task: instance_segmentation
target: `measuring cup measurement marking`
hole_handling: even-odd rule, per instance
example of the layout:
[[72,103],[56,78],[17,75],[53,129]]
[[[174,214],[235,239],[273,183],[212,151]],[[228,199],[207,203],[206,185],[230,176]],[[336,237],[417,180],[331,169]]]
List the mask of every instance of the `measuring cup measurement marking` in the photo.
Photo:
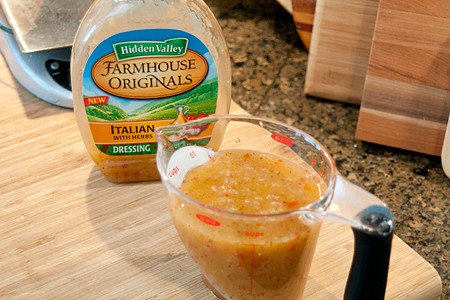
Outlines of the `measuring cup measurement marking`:
[[168,176],[171,177],[176,176],[180,170],[178,166],[175,166],[172,170],[168,172]]
[[253,295],[254,293],[253,286],[255,277],[255,269],[256,265],[255,264],[256,246],[254,245],[252,245],[252,260],[251,265],[250,282],[250,294]]
[[246,261],[245,255],[241,257],[240,265],[245,268],[250,268],[249,278],[250,280],[250,286],[242,285],[241,284],[238,288],[242,290],[249,290],[250,295],[254,296],[254,290],[253,283],[254,285],[255,273],[254,275],[256,265],[255,264],[256,249],[256,245],[252,244],[245,244],[242,246],[246,246],[251,247],[251,258],[250,265],[247,264]]
[[214,219],[204,215],[200,214],[196,214],[196,216],[199,220],[208,225],[216,226],[220,226],[221,224],[220,222]]
[[[250,280],[250,284],[248,287],[244,284],[237,287],[242,290],[249,290],[250,296],[264,296],[264,291],[257,292],[254,285],[256,278],[265,278],[268,276],[268,272],[263,272],[257,273],[256,270],[257,265],[256,260],[257,254],[256,247],[262,245],[250,244],[243,244],[243,246],[251,247],[250,251],[251,255],[250,260],[250,264],[244,262],[247,260],[245,256],[241,257],[240,266],[251,270],[248,276]],[[264,258],[260,257],[258,260],[258,263],[263,263],[268,262],[268,258]]]
[[277,134],[272,134],[271,137],[276,141],[286,145],[290,147],[291,146],[295,143],[290,139],[287,137],[283,135]]
[[246,231],[248,232],[244,232],[244,235],[251,238],[255,238],[264,236],[264,233],[262,232],[258,232]]

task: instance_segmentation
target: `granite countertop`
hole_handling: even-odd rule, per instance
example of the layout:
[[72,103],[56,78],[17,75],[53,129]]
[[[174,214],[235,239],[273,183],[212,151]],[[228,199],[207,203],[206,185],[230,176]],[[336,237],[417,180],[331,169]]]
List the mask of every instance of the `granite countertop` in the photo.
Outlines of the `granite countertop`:
[[276,119],[302,129],[318,139],[332,154],[341,173],[356,184],[373,193],[388,203],[396,218],[396,234],[411,247],[436,268],[442,278],[443,288],[442,299],[448,299],[450,295],[449,260],[450,254],[450,227],[447,219],[449,212],[450,179],[446,177],[442,169],[440,158],[364,142],[355,139],[355,134],[359,111],[359,106],[305,96],[303,90],[308,58],[308,53],[297,35],[291,16],[274,0],[205,0],[219,20],[222,27],[229,47],[233,71],[233,85],[232,97],[236,102],[253,115]]

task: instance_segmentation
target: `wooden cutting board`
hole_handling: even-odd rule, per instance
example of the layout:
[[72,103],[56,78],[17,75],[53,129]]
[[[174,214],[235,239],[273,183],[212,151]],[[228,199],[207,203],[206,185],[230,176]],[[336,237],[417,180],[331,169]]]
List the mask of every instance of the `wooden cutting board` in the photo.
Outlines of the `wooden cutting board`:
[[430,1],[414,0],[381,0],[375,30],[356,135],[358,139],[433,155],[440,155],[450,110],[450,6],[448,0],[434,0]]
[[[89,159],[78,131],[73,111],[52,106],[36,98],[20,87],[12,78],[2,58],[0,58],[0,94],[3,104],[0,114],[1,159],[0,182],[0,299],[140,299],[196,300],[213,298],[202,282],[199,272],[181,244],[168,214],[163,187],[160,182],[124,184],[114,184],[107,181]],[[324,223],[304,299],[341,299],[352,254],[352,231],[347,227],[329,223]],[[441,281],[435,269],[396,236],[394,239],[386,299],[437,299],[441,292]],[[246,113],[233,103],[233,113]]]
[[310,45],[315,11],[316,0],[277,0],[292,16],[298,33],[306,49],[309,49]]
[[[448,121],[446,129],[443,144],[441,155],[441,159],[442,167],[446,175],[450,178],[450,122]],[[449,121],[450,120],[450,116],[449,115]]]
[[304,91],[306,95],[356,104],[361,102],[370,51],[378,6],[378,0],[317,0],[312,33]]
[[316,0],[292,0],[292,13],[296,28],[297,31],[306,49],[310,48],[314,19],[316,3]]

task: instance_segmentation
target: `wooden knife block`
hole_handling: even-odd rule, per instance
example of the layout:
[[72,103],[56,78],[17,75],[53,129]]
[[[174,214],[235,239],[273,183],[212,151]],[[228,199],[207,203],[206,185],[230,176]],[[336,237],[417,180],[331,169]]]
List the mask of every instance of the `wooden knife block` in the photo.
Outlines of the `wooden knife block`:
[[[428,2],[417,0],[408,1],[400,0],[317,0],[304,91],[306,95],[338,101],[362,105],[357,126],[356,137],[361,140],[432,155],[441,155],[444,136],[450,110],[450,9],[447,0],[435,0]],[[300,3],[308,0],[293,0]]]
[[317,0],[316,4],[309,57],[305,82],[305,94],[311,96],[350,103],[357,104],[361,102],[372,40],[375,24],[378,5],[378,0]]
[[356,135],[358,139],[437,156],[441,155],[442,147],[450,110],[450,6],[448,0],[423,1],[419,0],[380,0],[377,18],[368,66]]

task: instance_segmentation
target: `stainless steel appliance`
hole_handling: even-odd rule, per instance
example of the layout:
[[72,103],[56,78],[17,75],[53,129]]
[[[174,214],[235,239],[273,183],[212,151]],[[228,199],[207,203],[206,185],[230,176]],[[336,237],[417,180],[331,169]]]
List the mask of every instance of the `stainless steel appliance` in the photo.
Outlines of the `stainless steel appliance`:
[[20,84],[36,96],[47,102],[64,107],[72,107],[70,79],[70,58],[72,44],[80,22],[93,0],[0,0],[0,49],[13,75]]

